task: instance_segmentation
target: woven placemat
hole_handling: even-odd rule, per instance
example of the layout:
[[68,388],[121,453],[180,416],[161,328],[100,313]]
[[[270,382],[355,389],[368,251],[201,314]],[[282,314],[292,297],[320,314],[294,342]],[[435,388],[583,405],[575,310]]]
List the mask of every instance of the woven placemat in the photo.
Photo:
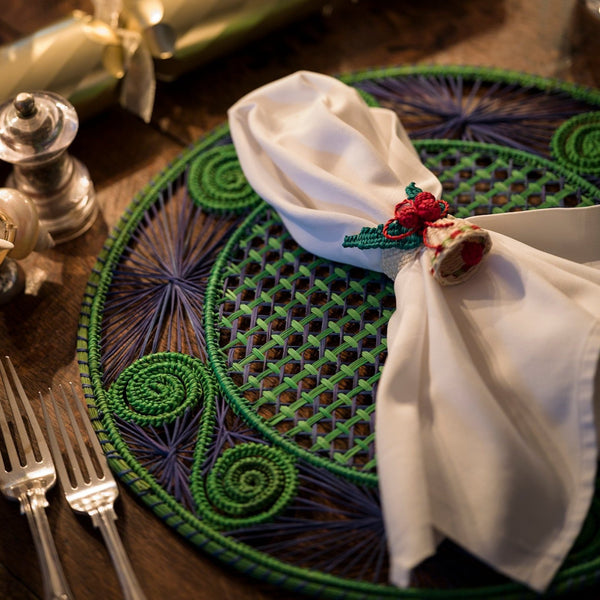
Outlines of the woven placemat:
[[[250,188],[241,171],[226,125],[197,142],[138,194],[107,241],[89,280],[82,309],[77,352],[92,421],[113,468],[124,484],[165,522],[199,548],[249,576],[307,595],[322,598],[435,598],[522,599],[539,597],[498,575],[449,542],[416,570],[409,590],[387,586],[387,551],[377,484],[374,421],[376,388],[386,356],[386,324],[395,307],[392,283],[381,274],[323,260],[296,246],[278,217]],[[417,67],[365,71],[341,78],[359,89],[368,102],[397,109],[426,165],[439,177],[452,213],[458,216],[546,207],[583,206],[600,202],[597,185],[600,93],[564,83],[512,73],[460,67]],[[553,597],[594,585],[600,578],[600,497],[597,493],[582,532],[549,591]]]

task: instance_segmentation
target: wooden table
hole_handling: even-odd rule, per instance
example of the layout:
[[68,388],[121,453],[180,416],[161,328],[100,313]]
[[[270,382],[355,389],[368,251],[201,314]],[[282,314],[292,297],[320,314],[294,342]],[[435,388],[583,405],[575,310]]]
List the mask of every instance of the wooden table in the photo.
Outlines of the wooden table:
[[[577,0],[504,0],[493,2],[466,0],[360,0],[332,2],[314,13],[231,53],[215,59],[171,83],[159,83],[153,117],[149,125],[115,105],[82,123],[71,152],[88,166],[98,194],[102,214],[85,236],[23,261],[29,280],[27,294],[0,309],[1,352],[11,356],[19,371],[26,390],[33,398],[40,388],[79,378],[75,352],[80,303],[91,269],[107,235],[137,191],[193,140],[225,121],[227,108],[238,98],[255,87],[302,68],[333,74],[377,66],[417,63],[468,64],[499,67],[560,78],[591,86],[600,86],[600,21],[590,16]],[[232,572],[195,549],[161,523],[148,509],[125,491],[117,506],[119,531],[149,599],[199,599],[265,600],[290,596]],[[76,598],[112,600],[121,597],[117,579],[102,541],[87,517],[77,517],[69,508],[56,487],[51,493],[48,515],[65,571]],[[17,505],[0,499],[0,597],[14,600],[40,598],[43,590],[38,565],[26,519],[20,516]],[[7,43],[42,28],[75,8],[91,9],[90,3],[73,0],[3,0],[0,16],[0,42]],[[9,171],[5,165],[0,170],[3,179]]]

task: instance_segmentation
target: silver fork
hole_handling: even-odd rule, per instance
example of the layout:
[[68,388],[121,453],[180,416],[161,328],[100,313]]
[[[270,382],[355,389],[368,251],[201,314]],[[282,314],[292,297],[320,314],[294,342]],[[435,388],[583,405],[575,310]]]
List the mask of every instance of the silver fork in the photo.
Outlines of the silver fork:
[[[140,587],[118,533],[114,522],[117,518],[114,509],[114,502],[118,495],[118,489],[83,404],[71,383],[71,401],[67,396],[63,387],[59,386],[70,424],[87,474],[83,472],[59,411],[53,391],[49,389],[49,396],[57,421],[66,454],[61,453],[56,433],[51,424],[43,396],[40,391],[43,414],[53,455],[61,484],[68,503],[75,512],[86,513],[90,516],[95,527],[100,529],[114,565],[124,596],[125,600],[146,600]],[[83,437],[71,404],[76,405],[80,415],[82,426],[94,455],[95,465]],[[67,463],[70,467],[71,479],[67,468]]]
[[[0,424],[6,452],[6,463],[0,454],[0,488],[7,498],[20,501],[21,513],[27,517],[40,563],[44,586],[44,599],[49,600],[70,600],[72,596],[60,563],[45,511],[47,504],[46,491],[53,486],[56,480],[56,474],[51,455],[31,406],[9,357],[5,358],[21,403],[19,408],[11,383],[4,366],[0,360],[0,373],[5,389],[12,416],[10,423],[0,402]],[[28,433],[24,415],[29,426]],[[14,435],[11,432],[11,423]]]

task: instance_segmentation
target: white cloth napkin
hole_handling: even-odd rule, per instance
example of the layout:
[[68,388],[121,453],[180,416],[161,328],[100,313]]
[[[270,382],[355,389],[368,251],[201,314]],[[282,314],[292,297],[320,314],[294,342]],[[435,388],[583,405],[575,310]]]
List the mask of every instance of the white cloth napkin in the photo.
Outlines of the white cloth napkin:
[[[379,479],[391,562],[391,580],[402,587],[409,584],[410,569],[435,552],[440,537],[445,535],[501,572],[538,590],[545,590],[579,533],[592,497],[597,455],[593,400],[600,345],[600,271],[541,251],[498,233],[491,233],[493,247],[479,271],[467,282],[444,288],[433,279],[425,253],[419,253],[398,273],[394,284],[397,306],[388,326],[388,356],[377,391],[376,438]],[[388,221],[410,182],[440,198],[441,183],[421,162],[394,112],[366,106],[356,91],[333,78],[309,72],[299,72],[254,91],[237,102],[229,111],[230,130],[244,173],[258,194],[276,209],[296,242],[321,257],[381,271],[381,250],[342,247],[344,237]]]

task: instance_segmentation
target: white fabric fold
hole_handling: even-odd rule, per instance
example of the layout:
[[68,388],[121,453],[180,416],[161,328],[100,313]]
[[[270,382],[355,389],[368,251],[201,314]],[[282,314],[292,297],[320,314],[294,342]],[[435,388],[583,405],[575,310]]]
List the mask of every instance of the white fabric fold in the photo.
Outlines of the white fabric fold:
[[[303,247],[325,258],[380,271],[381,251],[376,249],[368,251],[341,247],[344,236],[358,233],[362,227],[370,227],[387,221],[393,214],[394,206],[405,197],[404,188],[399,182],[414,182],[423,189],[439,196],[441,183],[421,162],[404,129],[394,114],[384,109],[356,110],[357,106],[365,107],[357,92],[332,78],[314,73],[302,72],[251,93],[231,108],[229,114],[230,129],[243,171],[256,192],[276,209],[293,237]],[[339,86],[348,91],[342,94]]]
[[596,265],[600,260],[600,204],[575,209],[567,208],[546,208],[519,212],[479,215],[467,218],[469,221],[483,228],[503,234],[549,253],[575,262]]
[[[388,326],[388,355],[377,392],[376,437],[379,482],[391,560],[391,580],[399,586],[409,585],[410,570],[435,551],[440,532],[501,572],[540,591],[548,586],[579,533],[593,494],[597,457],[597,444],[593,403],[600,345],[600,271],[542,251],[492,231],[493,246],[480,271],[466,283],[443,288],[431,276],[425,255],[419,252],[398,274],[394,283],[397,306]],[[410,182],[440,198],[441,184],[421,162],[394,112],[366,106],[356,91],[331,77],[301,71],[250,93],[229,110],[230,131],[245,175],[257,193],[276,209],[293,237],[304,248],[326,258],[380,271],[381,251],[342,247],[344,237],[388,221]]]

